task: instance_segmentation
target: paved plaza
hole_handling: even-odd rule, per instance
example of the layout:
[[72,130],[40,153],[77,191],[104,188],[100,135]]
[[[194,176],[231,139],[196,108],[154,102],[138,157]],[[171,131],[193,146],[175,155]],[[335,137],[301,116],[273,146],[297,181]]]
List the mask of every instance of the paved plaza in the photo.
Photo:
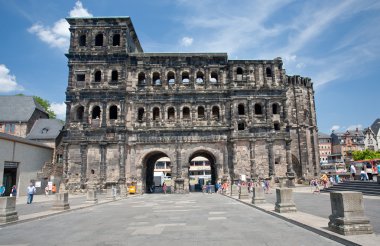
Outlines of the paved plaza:
[[338,243],[278,218],[272,216],[225,196],[194,193],[183,195],[171,195],[155,194],[138,196],[56,215],[37,220],[7,226],[0,229],[0,245],[174,245],[292,245],[341,245]]

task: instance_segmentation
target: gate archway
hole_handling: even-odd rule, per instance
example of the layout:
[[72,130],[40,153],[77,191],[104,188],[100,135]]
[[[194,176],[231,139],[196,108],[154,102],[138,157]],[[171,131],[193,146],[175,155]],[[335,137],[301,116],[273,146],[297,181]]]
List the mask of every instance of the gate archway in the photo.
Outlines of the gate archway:
[[159,184],[155,184],[154,179],[154,175],[155,165],[158,160],[163,159],[169,159],[170,160],[169,156],[163,152],[157,151],[156,151],[149,154],[144,158],[143,165],[142,176],[143,180],[142,185],[142,190],[146,193],[152,193],[154,190],[154,186],[157,185]]
[[218,180],[218,173],[216,167],[216,160],[214,155],[207,151],[201,150],[202,151],[197,151],[192,154],[189,158],[189,181],[191,190],[195,191],[200,190],[202,185],[209,182],[210,184],[215,185]]

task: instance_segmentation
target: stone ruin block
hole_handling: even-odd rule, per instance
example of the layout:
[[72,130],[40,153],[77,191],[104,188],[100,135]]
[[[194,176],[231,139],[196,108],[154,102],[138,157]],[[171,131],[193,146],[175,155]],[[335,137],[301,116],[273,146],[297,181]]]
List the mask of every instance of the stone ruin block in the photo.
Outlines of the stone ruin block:
[[364,215],[363,196],[361,192],[341,191],[343,192],[331,192],[330,197],[332,213],[329,217],[328,227],[333,231],[340,234],[345,235],[373,234],[373,229],[368,218]]
[[264,191],[262,187],[254,187],[253,190],[252,204],[261,204],[266,202],[264,194]]
[[86,202],[89,203],[95,204],[98,203],[97,194],[96,190],[91,189],[87,191],[87,193]]
[[295,212],[297,211],[295,204],[293,201],[293,196],[292,189],[288,188],[277,188],[276,191],[276,196],[275,211],[280,213]]
[[106,191],[106,199],[109,200],[116,200],[116,188],[107,188]]
[[246,186],[240,186],[239,193],[239,199],[249,199],[248,187]]
[[65,193],[59,193],[55,194],[56,199],[52,207],[52,210],[65,210],[70,209],[69,203],[68,200],[68,192],[63,192]]
[[239,187],[237,185],[233,184],[232,186],[231,184],[231,194],[230,192],[231,196],[238,196],[239,194]]
[[0,197],[0,223],[6,223],[16,221],[18,220],[18,215],[16,209],[16,197]]

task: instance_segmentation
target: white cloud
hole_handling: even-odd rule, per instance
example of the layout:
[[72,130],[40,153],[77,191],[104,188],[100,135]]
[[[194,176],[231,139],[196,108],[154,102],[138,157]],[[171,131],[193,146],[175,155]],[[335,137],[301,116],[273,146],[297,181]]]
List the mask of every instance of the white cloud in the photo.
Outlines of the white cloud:
[[10,74],[10,71],[4,64],[0,64],[0,92],[6,92],[19,91],[23,90],[23,87],[18,84],[14,75]]
[[191,46],[193,42],[194,39],[191,37],[183,37],[180,42],[180,45],[186,47]]
[[359,129],[359,130],[363,129],[363,128],[362,124],[359,124],[355,125],[351,125],[347,127],[347,130],[354,130]]
[[[44,26],[43,24],[37,23],[33,25],[28,30],[28,32],[35,34],[44,42],[48,44],[51,47],[55,48],[59,48],[63,50],[67,50],[69,46],[70,36],[69,25],[65,19],[61,19],[56,21],[52,27],[48,26]],[[93,15],[86,10],[80,1],[77,1],[73,9],[69,13],[69,17],[90,17]]]
[[59,103],[53,102],[52,104],[51,102],[51,107],[50,107],[54,112],[57,116],[57,118],[64,120],[65,120],[66,114],[66,104],[64,103]]
[[333,131],[337,131],[342,128],[338,125],[333,125],[330,130]]

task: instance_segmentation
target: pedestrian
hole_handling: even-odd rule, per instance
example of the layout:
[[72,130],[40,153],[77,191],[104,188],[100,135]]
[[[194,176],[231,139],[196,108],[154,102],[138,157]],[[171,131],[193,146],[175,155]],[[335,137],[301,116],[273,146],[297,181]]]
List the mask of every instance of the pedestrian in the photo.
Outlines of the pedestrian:
[[163,182],[163,187],[162,185],[164,194],[166,194],[167,190],[167,186],[165,182]]
[[264,182],[265,189],[265,193],[268,194],[268,193],[271,194],[270,191],[270,185],[269,180],[266,179]]
[[52,193],[55,194],[56,193],[56,189],[57,189],[55,184],[53,184],[52,187]]
[[30,184],[27,188],[27,196],[28,194],[27,200],[27,204],[31,204],[33,200],[33,197],[36,191],[36,189],[34,185],[32,184],[34,183],[30,183]]
[[363,181],[367,181],[368,179],[367,172],[366,174],[365,168],[363,165],[360,175],[360,179]]
[[369,163],[367,163],[366,166],[366,171],[368,178],[369,181],[373,181],[373,172],[372,165]]
[[352,163],[350,167],[350,171],[352,179],[353,180],[355,180],[356,173],[356,169],[354,165]]
[[0,194],[1,198],[3,195],[4,197],[5,189],[4,185],[1,185],[0,188]]
[[45,190],[45,196],[48,196],[49,194],[49,189],[48,185],[46,185]]
[[13,185],[11,191],[10,196],[12,197],[16,197],[17,196],[17,192],[16,185]]
[[315,179],[313,184],[314,188],[313,194],[317,193],[320,194],[320,189],[319,184],[317,179]]

